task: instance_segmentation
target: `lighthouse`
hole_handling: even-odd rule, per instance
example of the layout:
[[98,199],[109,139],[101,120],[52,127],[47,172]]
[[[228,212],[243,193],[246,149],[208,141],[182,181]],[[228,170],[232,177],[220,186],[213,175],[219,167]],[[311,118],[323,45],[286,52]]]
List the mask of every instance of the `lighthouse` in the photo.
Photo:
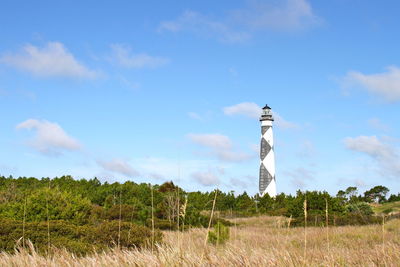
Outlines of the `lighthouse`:
[[268,194],[272,197],[276,197],[276,189],[275,166],[274,147],[272,122],[274,121],[271,109],[267,104],[262,110],[262,113],[260,118],[261,126],[261,134],[260,157],[259,185],[259,191],[261,196]]

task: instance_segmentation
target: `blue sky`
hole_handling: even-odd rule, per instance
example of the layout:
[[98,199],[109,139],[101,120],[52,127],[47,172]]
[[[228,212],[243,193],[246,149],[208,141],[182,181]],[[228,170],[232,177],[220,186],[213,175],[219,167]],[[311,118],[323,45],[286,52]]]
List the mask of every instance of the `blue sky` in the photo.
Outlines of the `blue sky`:
[[358,186],[360,193],[376,185],[386,185],[394,193],[400,192],[400,105],[400,38],[398,33],[400,3],[396,1],[333,0],[329,1],[296,0],[232,1],[95,1],[2,1],[0,12],[0,130],[0,175],[51,177],[69,174],[77,178],[99,177],[102,181],[126,181],[161,183],[171,179],[187,190],[211,190],[216,187],[228,191],[257,193],[258,184],[260,124],[258,120],[259,108],[267,103],[272,107],[276,118],[274,126],[277,192],[294,193],[297,189],[324,190],[334,193],[349,186]]

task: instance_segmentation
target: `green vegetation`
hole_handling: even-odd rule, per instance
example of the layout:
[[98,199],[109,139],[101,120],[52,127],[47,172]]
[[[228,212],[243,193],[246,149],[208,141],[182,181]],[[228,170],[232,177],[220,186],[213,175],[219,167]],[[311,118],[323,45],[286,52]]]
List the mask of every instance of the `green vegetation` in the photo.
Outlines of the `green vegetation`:
[[399,213],[400,213],[400,201],[395,201],[397,202],[389,202],[377,205],[372,205],[372,209],[374,213],[380,214]]
[[[295,196],[282,193],[273,198],[268,195],[260,196],[249,196],[246,192],[236,195],[232,192],[186,192],[171,182],[167,182],[161,185],[139,184],[129,181],[122,183],[102,183],[96,178],[88,180],[75,180],[70,176],[57,177],[53,179],[45,178],[40,179],[23,177],[17,178],[0,176],[0,249],[9,251],[13,250],[17,240],[31,240],[40,251],[45,251],[49,246],[64,247],[79,254],[84,254],[90,251],[98,251],[116,246],[129,248],[147,246],[150,241],[161,242],[162,238],[157,230],[184,230],[194,227],[208,227],[214,196],[217,195],[215,208],[219,216],[211,221],[211,226],[215,226],[218,242],[223,243],[221,238],[227,226],[231,225],[228,218],[267,215],[292,217],[292,227],[304,224],[303,202],[307,200],[308,225],[322,226],[327,222],[331,225],[363,224],[380,223],[382,219],[373,215],[373,211],[380,213],[388,213],[399,210],[398,202],[387,202],[397,200],[398,195],[392,195],[386,199],[389,190],[383,186],[377,186],[360,195],[356,187],[350,187],[345,190],[340,190],[336,196],[331,196],[327,192],[313,191],[297,191]],[[209,240],[214,243],[214,237],[210,234]]]
[[214,230],[209,232],[208,235],[208,242],[209,242],[214,245],[218,245],[225,244],[227,240],[228,241],[230,233],[229,228],[220,222],[219,222],[214,225]]
[[362,215],[371,215],[374,213],[371,207],[368,203],[364,202],[355,202],[357,203],[352,203],[346,206],[347,211],[351,213]]
[[112,247],[117,246],[121,248],[141,248],[151,246],[151,242],[160,243],[162,239],[161,231],[156,231],[153,237],[149,228],[142,226],[124,222],[120,224],[116,221],[103,222],[97,225],[87,225],[81,226],[65,221],[60,220],[45,222],[29,222],[24,224],[19,221],[1,219],[0,222],[0,248],[11,253],[15,249],[17,239],[19,247],[26,247],[28,240],[33,244],[36,250],[40,253],[45,253],[53,251],[48,247],[64,248],[73,253],[79,255],[84,255],[90,252],[96,251],[98,252],[107,250]]

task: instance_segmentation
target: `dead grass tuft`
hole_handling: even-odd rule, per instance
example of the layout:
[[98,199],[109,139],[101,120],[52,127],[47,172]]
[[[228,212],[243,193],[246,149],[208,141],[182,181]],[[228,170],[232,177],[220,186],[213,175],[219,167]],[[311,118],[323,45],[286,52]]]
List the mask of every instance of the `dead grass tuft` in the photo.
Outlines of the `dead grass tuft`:
[[[21,251],[14,254],[0,253],[0,266],[108,266],[249,266],[320,266],[398,266],[400,259],[400,220],[388,221],[385,225],[386,230],[383,245],[381,225],[330,227],[329,232],[329,252],[327,249],[325,228],[307,227],[307,258],[303,259],[304,241],[304,228],[286,228],[287,219],[282,218],[265,217],[245,218],[237,219],[239,226],[231,230],[236,232],[225,246],[217,247],[203,243],[207,229],[194,229],[184,232],[165,232],[165,244],[154,249],[154,254],[150,250],[115,250],[111,252],[95,254],[78,258],[62,249],[50,257],[41,256],[31,251]],[[176,241],[180,238],[181,242]]]

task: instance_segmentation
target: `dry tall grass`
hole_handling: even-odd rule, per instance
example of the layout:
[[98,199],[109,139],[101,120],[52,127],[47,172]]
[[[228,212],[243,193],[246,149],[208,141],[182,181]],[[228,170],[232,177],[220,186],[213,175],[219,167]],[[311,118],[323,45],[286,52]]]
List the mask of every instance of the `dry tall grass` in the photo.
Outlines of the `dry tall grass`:
[[[304,228],[287,228],[288,221],[283,218],[259,217],[246,219],[237,219],[238,227],[231,230],[236,232],[226,245],[217,247],[203,243],[207,229],[192,229],[185,233],[171,232],[165,232],[165,244],[158,247],[153,254],[150,250],[115,250],[111,252],[78,258],[64,251],[60,251],[50,258],[22,252],[14,254],[0,253],[0,266],[123,266],[305,266],[400,266],[400,220],[386,221],[383,234],[381,225],[336,227],[330,227],[329,244],[329,251],[325,233],[326,229],[310,227],[307,228],[307,258],[304,260]],[[183,242],[177,242],[179,236]]]

